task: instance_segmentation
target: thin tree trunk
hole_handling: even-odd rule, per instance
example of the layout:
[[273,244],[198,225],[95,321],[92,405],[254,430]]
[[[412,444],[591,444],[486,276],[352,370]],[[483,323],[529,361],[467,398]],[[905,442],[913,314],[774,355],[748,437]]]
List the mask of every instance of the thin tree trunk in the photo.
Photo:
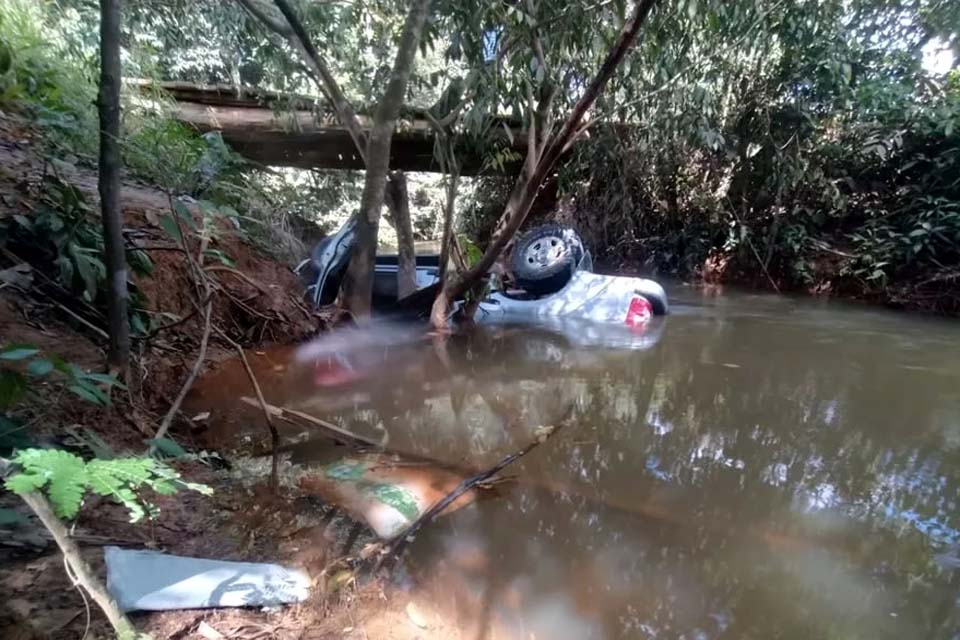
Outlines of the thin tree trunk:
[[385,92],[378,105],[366,149],[366,176],[356,230],[356,241],[348,268],[343,288],[346,305],[355,318],[367,318],[370,313],[378,227],[389,168],[391,142],[397,119],[406,94],[406,89],[431,0],[413,0],[404,27],[391,76]]
[[436,300],[431,315],[432,324],[439,330],[445,326],[448,307],[483,278],[522,224],[533,205],[540,187],[558,159],[584,130],[583,119],[635,41],[637,36],[656,0],[638,0],[631,15],[595,76],[582,95],[558,133],[537,148],[536,136],[531,133],[531,142],[528,146],[528,156],[524,170],[519,176],[487,249],[481,259],[459,278],[449,278]]
[[343,286],[343,299],[353,316],[361,319],[369,316],[379,219],[383,204],[389,167],[390,150],[395,123],[404,100],[407,84],[429,6],[431,0],[414,0],[408,13],[390,80],[376,111],[371,131],[365,136],[359,125],[354,111],[287,0],[273,0],[280,16],[268,9],[259,0],[236,0],[267,27],[283,37],[300,53],[325,95],[332,103],[341,125],[347,128],[366,167],[366,177],[356,229],[356,241]]
[[116,602],[106,590],[102,583],[81,555],[78,546],[70,536],[64,524],[53,512],[47,499],[40,492],[33,491],[20,494],[21,497],[51,534],[73,573],[79,586],[86,590],[101,609],[116,632],[118,637],[125,640],[136,637],[136,630],[130,621],[120,610]]
[[[446,326],[449,306],[446,291],[447,283],[457,277],[459,272],[455,269],[451,274],[449,268],[450,257],[455,243],[454,226],[455,203],[458,191],[459,181],[459,174],[455,172],[448,174],[447,196],[444,211],[444,217],[441,241],[440,266],[440,290],[431,311],[431,323],[437,330]],[[464,266],[460,265],[458,269]]]
[[286,39],[293,49],[299,51],[318,85],[332,105],[341,125],[347,129],[360,157],[365,161],[366,146],[367,142],[352,106],[345,96],[323,59],[319,54],[287,0],[274,0],[274,4],[282,16],[271,15],[257,0],[237,0],[253,15],[266,26]]
[[107,309],[109,337],[108,364],[111,370],[126,373],[128,364],[130,344],[129,325],[127,314],[127,271],[122,230],[122,213],[120,205],[120,179],[121,161],[119,140],[120,132],[120,87],[121,75],[120,52],[120,0],[101,0],[100,50],[101,56],[101,68],[98,104],[100,127],[99,173],[98,188],[100,197],[105,249],[104,254],[108,282]]
[[402,299],[416,291],[416,271],[414,238],[409,206],[408,182],[405,173],[401,171],[395,171],[390,174],[387,186],[387,204],[392,217],[397,237],[398,251],[398,273],[397,277],[398,293],[398,299]]
[[460,164],[455,153],[454,144],[449,130],[430,115],[429,120],[434,128],[439,148],[439,157],[441,168],[447,180],[446,198],[441,238],[440,267],[439,276],[442,287],[448,278],[447,272],[454,239],[455,200],[458,192],[460,173]]

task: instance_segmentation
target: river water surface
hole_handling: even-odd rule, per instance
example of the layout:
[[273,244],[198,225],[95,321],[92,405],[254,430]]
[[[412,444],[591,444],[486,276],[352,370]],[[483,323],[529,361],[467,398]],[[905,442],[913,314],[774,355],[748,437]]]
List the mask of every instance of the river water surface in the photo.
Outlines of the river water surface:
[[[603,346],[603,335],[540,328],[490,327],[452,338],[443,349],[430,341],[388,335],[343,366],[293,365],[289,349],[257,357],[268,401],[315,414],[402,451],[479,469],[528,443],[537,425],[567,422],[557,435],[508,470],[518,481],[502,486],[499,497],[474,503],[427,526],[411,546],[407,565],[417,589],[478,635],[528,638],[960,638],[960,513],[960,324],[834,303],[737,293],[710,296],[682,288],[672,291],[672,314],[651,324],[630,348]],[[294,452],[295,463],[310,463],[310,447]],[[205,383],[224,388],[216,376]]]

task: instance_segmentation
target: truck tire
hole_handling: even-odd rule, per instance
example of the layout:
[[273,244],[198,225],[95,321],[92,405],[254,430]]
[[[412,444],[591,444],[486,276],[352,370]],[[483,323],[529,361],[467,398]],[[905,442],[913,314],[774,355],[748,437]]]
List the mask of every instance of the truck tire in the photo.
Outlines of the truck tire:
[[519,286],[530,294],[545,295],[557,292],[567,284],[584,255],[584,249],[580,237],[572,228],[557,224],[545,224],[527,231],[517,242],[512,253],[510,263],[514,278]]

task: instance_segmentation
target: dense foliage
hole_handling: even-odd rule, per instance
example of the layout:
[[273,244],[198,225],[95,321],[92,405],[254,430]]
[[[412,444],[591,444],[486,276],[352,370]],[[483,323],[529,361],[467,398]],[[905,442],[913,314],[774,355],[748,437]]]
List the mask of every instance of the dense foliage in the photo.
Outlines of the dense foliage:
[[[601,261],[708,279],[748,278],[766,286],[840,292],[946,310],[958,308],[953,286],[958,282],[960,111],[960,8],[942,0],[734,0],[685,0],[659,4],[650,28],[594,109],[591,137],[578,145],[556,179],[566,208]],[[408,93],[407,104],[444,113],[459,102],[464,108],[455,126],[495,167],[516,159],[504,145],[510,134],[497,120],[504,116],[542,127],[562,117],[601,58],[629,6],[627,2],[570,3],[544,0],[519,3],[434,2]],[[311,94],[317,91],[298,59],[234,2],[189,3],[134,0],[125,5],[124,65],[131,76],[248,86]],[[61,147],[90,152],[96,3],[72,0],[55,4],[8,3],[0,19],[0,67],[5,99],[25,99]],[[380,0],[369,3],[294,3],[350,100],[361,106],[376,103],[388,75],[406,4]],[[216,180],[211,198],[296,234],[313,220],[329,229],[356,209],[360,176],[347,172],[262,172],[226,162],[238,180]],[[185,194],[205,189],[203,164],[212,154],[230,157],[214,140],[204,140],[167,118],[163,98],[138,100],[126,95],[127,161],[132,170]],[[467,186],[460,198],[459,227],[483,244],[508,189]],[[443,184],[429,180],[418,187],[424,207],[412,206],[420,238],[436,237]],[[545,113],[530,113],[529,95],[554,97]],[[37,25],[54,25],[58,49]],[[939,52],[940,68],[923,65]]]
[[[608,104],[609,113],[628,126],[599,129],[590,144],[582,146],[562,178],[565,191],[578,197],[577,219],[603,257],[615,263],[640,263],[682,276],[704,270],[707,278],[746,272],[759,282],[774,280],[782,287],[833,288],[899,302],[956,310],[960,302],[946,285],[960,277],[960,179],[960,75],[955,68],[940,75],[922,66],[931,41],[957,48],[960,15],[955,4],[932,2],[790,2],[680,3],[659,14],[660,26]],[[915,282],[932,286],[929,290],[905,292]]]

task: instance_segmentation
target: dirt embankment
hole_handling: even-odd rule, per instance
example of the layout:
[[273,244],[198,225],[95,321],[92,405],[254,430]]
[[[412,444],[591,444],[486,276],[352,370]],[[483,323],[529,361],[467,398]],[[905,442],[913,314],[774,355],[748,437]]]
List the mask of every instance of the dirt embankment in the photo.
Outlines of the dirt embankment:
[[[71,527],[86,560],[104,577],[103,545],[158,549],[171,554],[229,560],[276,562],[304,568],[315,582],[310,599],[301,605],[266,609],[218,609],[132,614],[135,626],[157,638],[397,638],[464,638],[456,621],[443,620],[422,597],[412,615],[413,597],[403,593],[388,599],[379,580],[341,579],[342,557],[373,539],[348,516],[319,499],[286,484],[276,496],[268,490],[269,461],[242,457],[234,451],[203,451],[205,421],[189,419],[186,409],[173,423],[171,434],[191,454],[169,462],[187,479],[209,485],[215,491],[211,497],[185,491],[173,496],[149,496],[161,513],[153,520],[131,525],[123,508],[101,497],[89,497]],[[111,407],[100,408],[74,398],[57,386],[38,383],[16,409],[34,442],[70,448],[88,457],[99,446],[119,455],[141,454],[196,361],[203,326],[197,285],[184,254],[161,227],[161,217],[171,212],[167,193],[129,179],[121,191],[126,242],[145,251],[155,266],[152,275],[136,278],[141,308],[165,326],[134,342],[135,372],[130,393],[115,393]],[[213,289],[212,333],[204,371],[235,354],[221,333],[254,352],[269,344],[290,344],[326,327],[327,322],[299,303],[300,286],[288,266],[270,258],[224,224],[207,246],[230,257],[230,265],[210,258],[205,264]],[[107,638],[113,635],[102,613],[71,585],[56,547],[37,523],[0,523],[0,638]],[[25,343],[92,371],[103,369],[106,345],[103,312],[58,284],[56,268],[37,259],[36,247],[0,243],[0,270],[13,269],[30,280],[7,279],[0,286],[0,344]],[[47,198],[45,186],[49,173],[80,190],[92,220],[97,216],[96,170],[69,157],[66,164],[43,157],[39,136],[22,120],[0,112],[0,223],[22,215],[26,220],[56,203]],[[0,506],[28,515],[16,496],[0,492]],[[186,245],[194,257],[199,254],[199,241],[192,239]],[[264,362],[253,354],[251,367],[259,373]],[[195,386],[194,393],[203,393],[206,382]]]
[[[170,200],[165,191],[132,180],[124,181],[121,198],[128,249],[142,248],[153,264],[152,274],[134,278],[143,299],[135,302],[154,323],[148,339],[135,339],[135,353],[141,376],[142,398],[148,410],[162,410],[167,396],[175,391],[194,361],[203,326],[196,288],[186,257],[160,225],[162,217],[170,215]],[[301,287],[291,269],[259,250],[224,220],[217,220],[215,233],[208,243],[209,255],[223,255],[228,265],[206,256],[205,268],[215,289],[212,325],[246,347],[292,342],[314,333],[322,323],[300,300]],[[1,342],[28,342],[83,366],[99,366],[104,340],[105,321],[102,312],[59,284],[55,265],[38,263],[32,247],[0,242],[0,270],[29,264],[29,282],[3,282],[0,292],[0,322],[4,329]],[[92,217],[98,216],[97,170],[74,160],[65,164],[44,156],[38,133],[18,117],[0,113],[0,221],[9,221],[17,216],[30,220],[45,208],[59,206],[46,191],[46,181],[51,177],[80,190]],[[224,342],[213,340],[209,355],[215,362],[224,352]],[[199,240],[188,232],[187,249],[198,256]],[[187,204],[199,221],[200,214],[195,204]]]
[[[129,395],[116,392],[112,406],[101,409],[64,392],[61,385],[36,382],[15,409],[33,443],[67,446],[87,456],[98,445],[118,454],[141,454],[196,361],[203,325],[196,285],[184,253],[158,223],[171,209],[166,193],[131,179],[123,184],[124,232],[129,246],[143,248],[154,264],[152,275],[137,278],[142,310],[165,326],[134,340],[135,373]],[[297,519],[294,497],[264,495],[258,479],[239,481],[228,460],[193,455],[171,462],[190,480],[207,483],[216,490],[212,498],[184,491],[173,497],[155,496],[162,515],[152,522],[129,525],[124,509],[98,497],[86,501],[73,529],[89,562],[102,571],[102,545],[114,544],[154,548],[172,553],[224,559],[267,560],[323,567],[330,541],[338,538],[343,518],[316,529],[325,512],[321,504],[314,508],[317,522]],[[324,322],[299,301],[301,287],[288,266],[273,259],[223,223],[208,246],[230,257],[229,265],[210,259],[206,263],[213,288],[212,336],[206,366],[233,354],[230,344],[218,338],[219,331],[248,348],[295,342],[323,328]],[[6,277],[0,284],[0,345],[25,343],[91,371],[103,370],[106,344],[102,311],[60,285],[55,267],[37,260],[35,247],[0,241],[0,272],[13,268],[22,278]],[[70,585],[60,555],[38,524],[0,523],[0,638],[68,638],[112,636],[101,613]],[[27,220],[56,203],[47,198],[45,186],[51,174],[80,191],[94,221],[98,211],[95,168],[73,159],[53,164],[44,155],[39,134],[19,117],[0,113],[0,222],[11,222],[15,215]],[[300,629],[325,616],[326,601],[316,606],[276,612],[188,612],[135,617],[135,625],[157,637],[195,637],[198,624],[205,616],[223,630],[238,629],[236,637],[290,637],[284,629]],[[180,415],[170,433],[187,450],[198,452],[195,430],[203,427]],[[17,497],[0,491],[0,505],[27,514]],[[187,241],[187,248],[198,256],[199,240]]]

